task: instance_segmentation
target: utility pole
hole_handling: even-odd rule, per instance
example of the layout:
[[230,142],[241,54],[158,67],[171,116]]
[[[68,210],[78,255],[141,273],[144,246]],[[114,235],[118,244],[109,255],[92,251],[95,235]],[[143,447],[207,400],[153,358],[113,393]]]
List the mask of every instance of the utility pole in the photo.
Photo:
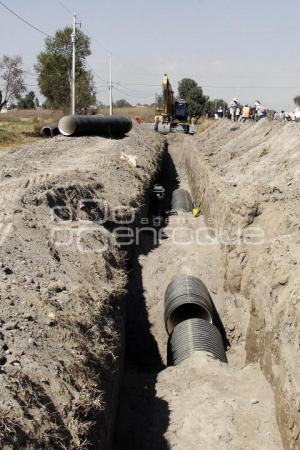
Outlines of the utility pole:
[[109,94],[110,112],[110,116],[114,115],[113,114],[113,107],[112,90],[112,56],[110,53],[110,65],[109,63],[110,68],[110,72],[109,87]]
[[71,36],[72,46],[72,65],[71,86],[71,114],[75,116],[76,108],[75,90],[76,66],[76,19],[76,15],[74,12],[73,21],[73,32]]

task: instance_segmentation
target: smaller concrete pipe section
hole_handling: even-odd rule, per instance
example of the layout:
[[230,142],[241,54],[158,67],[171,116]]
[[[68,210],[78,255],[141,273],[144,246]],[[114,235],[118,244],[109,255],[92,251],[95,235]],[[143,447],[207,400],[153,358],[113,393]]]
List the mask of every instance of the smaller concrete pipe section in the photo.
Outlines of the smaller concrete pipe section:
[[193,208],[193,205],[191,197],[188,191],[187,191],[183,189],[177,189],[172,192],[171,211],[171,213],[176,214],[177,211],[191,212]]
[[122,137],[132,129],[132,120],[124,116],[113,116],[91,115],[68,115],[70,116],[65,116],[60,120],[58,125],[60,133],[66,136],[76,136],[95,135],[105,137]]
[[176,326],[187,319],[198,318],[206,321],[212,323],[214,319],[214,310],[212,301],[209,293],[206,287],[201,280],[195,277],[187,275],[178,275],[172,279],[165,293],[165,302],[164,317],[166,330],[168,334],[171,334]]
[[177,365],[189,357],[195,352],[206,352],[211,354],[215,358],[227,364],[227,359],[222,338],[218,329],[210,323],[200,318],[193,318],[184,321],[177,325],[169,338],[168,349],[168,363],[175,366]]
[[41,135],[44,137],[53,137],[59,134],[59,129],[57,124],[52,124],[44,126],[41,130]]

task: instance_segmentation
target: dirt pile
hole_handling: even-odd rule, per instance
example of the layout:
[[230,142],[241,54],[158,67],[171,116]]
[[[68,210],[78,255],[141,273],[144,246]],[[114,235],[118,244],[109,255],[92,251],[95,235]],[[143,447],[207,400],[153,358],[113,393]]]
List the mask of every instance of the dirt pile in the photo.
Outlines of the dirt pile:
[[258,361],[275,394],[276,414],[285,448],[300,449],[299,381],[299,349],[300,327],[299,295],[300,279],[299,261],[300,165],[300,129],[298,124],[289,123],[285,125],[264,120],[256,124],[232,124],[225,120],[217,123],[194,141],[185,139],[183,145],[186,156],[187,173],[194,198],[203,211],[211,231],[211,242],[215,239],[221,243],[224,258],[225,276],[225,289],[228,295],[224,307],[224,320],[227,329],[234,331],[233,341],[238,335],[238,341],[246,340],[246,359],[247,363]]
[[[70,449],[89,448],[94,445],[104,449],[109,443],[118,392],[120,367],[122,360],[124,315],[123,300],[127,278],[124,252],[120,252],[112,233],[115,221],[130,210],[137,214],[144,203],[145,193],[157,169],[163,149],[163,140],[149,131],[135,128],[125,140],[113,141],[95,137],[67,139],[60,137],[38,144],[11,150],[0,155],[1,175],[0,181],[1,247],[0,291],[1,305],[0,328],[0,447],[4,449],[15,448],[66,448]],[[122,151],[137,157],[137,167],[120,158]]]

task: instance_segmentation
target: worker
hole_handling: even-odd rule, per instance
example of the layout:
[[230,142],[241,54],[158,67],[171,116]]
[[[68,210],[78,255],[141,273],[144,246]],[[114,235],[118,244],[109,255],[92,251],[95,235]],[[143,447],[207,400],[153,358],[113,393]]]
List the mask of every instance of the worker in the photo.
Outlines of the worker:
[[240,105],[238,105],[236,109],[235,118],[236,121],[239,121],[240,117],[241,111]]
[[250,108],[248,104],[246,104],[242,109],[242,114],[241,121],[244,122],[248,121],[250,118]]
[[259,120],[266,117],[267,115],[267,110],[259,101],[259,103],[256,109],[257,109],[257,120]]
[[220,106],[217,111],[218,116],[219,118],[223,118],[223,114],[224,115],[222,106]]
[[236,110],[238,106],[238,101],[236,97],[234,98],[233,99],[230,104],[230,116],[232,121],[235,121],[236,119]]
[[195,130],[197,119],[195,116],[192,116],[190,120],[190,124],[189,131],[190,134],[194,134],[195,132]]
[[165,196],[165,187],[159,184],[155,184],[152,189],[152,199],[151,203],[153,216],[153,224],[157,224],[158,226],[160,225],[163,218],[163,212],[164,208],[163,208]]

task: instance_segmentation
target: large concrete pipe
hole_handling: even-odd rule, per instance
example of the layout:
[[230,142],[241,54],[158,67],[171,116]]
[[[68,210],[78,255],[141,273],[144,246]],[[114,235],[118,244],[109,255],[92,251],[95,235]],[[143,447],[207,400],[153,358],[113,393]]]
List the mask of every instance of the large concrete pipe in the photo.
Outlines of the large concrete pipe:
[[193,205],[191,197],[188,191],[187,191],[183,189],[177,189],[172,192],[171,211],[172,214],[176,214],[178,211],[191,212],[193,208]]
[[192,318],[182,322],[175,327],[169,339],[168,348],[168,365],[177,365],[189,357],[196,352],[205,352],[225,363],[227,363],[227,359],[222,338],[218,329],[213,325],[205,320],[198,318]]
[[56,124],[45,125],[41,130],[41,135],[44,137],[53,137],[59,134],[59,132],[58,125]]
[[195,277],[187,275],[178,275],[172,279],[165,293],[165,305],[164,314],[165,326],[168,333],[170,335],[176,326],[183,321],[193,318],[200,318],[211,323],[214,321],[214,307],[209,293],[206,287],[201,280]]
[[60,120],[58,125],[60,133],[66,136],[77,136],[94,135],[106,137],[122,137],[132,129],[132,120],[123,116],[112,116],[90,115],[68,115],[70,116],[65,116]]

